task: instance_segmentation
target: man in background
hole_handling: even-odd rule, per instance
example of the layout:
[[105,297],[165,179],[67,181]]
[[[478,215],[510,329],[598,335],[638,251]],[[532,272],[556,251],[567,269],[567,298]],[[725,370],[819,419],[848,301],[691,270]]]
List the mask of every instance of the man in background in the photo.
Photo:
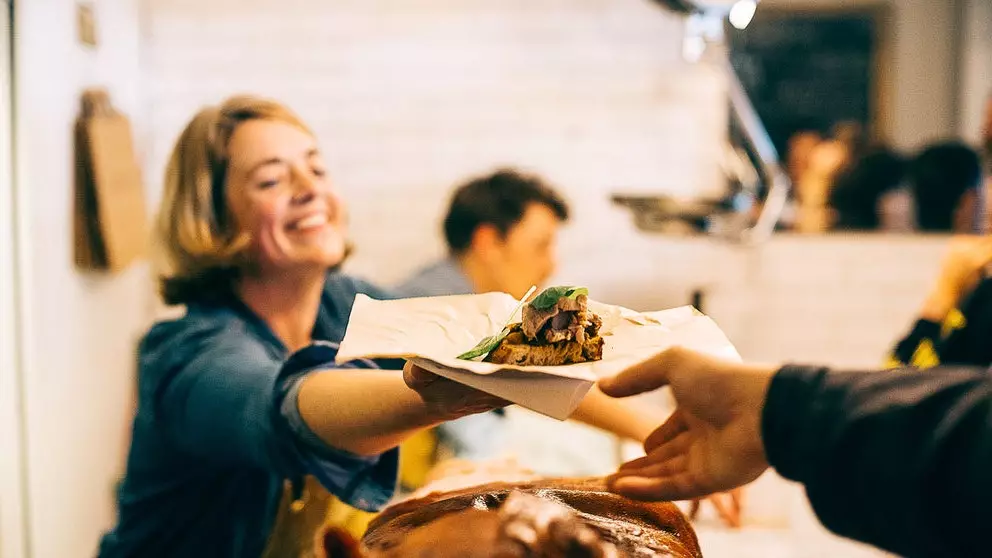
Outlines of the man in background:
[[497,291],[506,292],[519,299],[534,285],[541,286],[555,270],[555,251],[558,228],[568,220],[569,212],[565,201],[540,178],[510,169],[501,169],[491,174],[470,180],[456,190],[444,221],[444,233],[449,256],[420,270],[395,290],[406,296],[436,296]]

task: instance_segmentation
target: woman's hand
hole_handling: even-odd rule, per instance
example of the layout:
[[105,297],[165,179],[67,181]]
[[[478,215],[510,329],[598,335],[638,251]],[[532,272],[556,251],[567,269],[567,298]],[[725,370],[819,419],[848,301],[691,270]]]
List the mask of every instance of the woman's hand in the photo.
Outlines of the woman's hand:
[[952,310],[958,307],[964,297],[973,291],[983,276],[987,267],[992,263],[992,236],[958,236],[951,240],[935,287],[926,301],[921,313],[923,318],[935,322],[942,322]]
[[407,386],[417,392],[430,413],[440,421],[453,420],[464,416],[486,412],[509,405],[508,401],[439,376],[408,362],[404,368],[403,377]]
[[301,417],[309,428],[330,446],[360,455],[378,455],[398,445],[419,430],[432,427],[449,420],[506,406],[509,402],[438,376],[407,363],[401,376],[394,371],[358,369],[332,369],[308,374],[303,380],[299,392],[297,404]]
[[646,456],[625,464],[608,480],[612,489],[631,498],[647,500],[687,500],[730,490],[755,480],[768,468],[761,437],[761,416],[767,390],[775,369],[728,362],[685,349],[673,348],[600,383],[600,389],[609,396],[626,397],[657,389],[666,385],[671,386],[677,405],[676,412],[645,441]]

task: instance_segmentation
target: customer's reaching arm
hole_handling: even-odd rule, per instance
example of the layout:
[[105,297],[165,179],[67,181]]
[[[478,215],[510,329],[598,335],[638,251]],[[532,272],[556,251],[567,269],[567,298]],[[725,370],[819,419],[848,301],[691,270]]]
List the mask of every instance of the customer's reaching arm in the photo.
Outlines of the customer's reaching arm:
[[726,362],[679,348],[666,352],[600,384],[605,393],[624,397],[670,384],[678,404],[677,412],[646,441],[647,456],[625,465],[610,481],[614,489],[633,498],[668,500],[690,498],[748,483],[770,466],[789,479],[803,483],[814,509],[825,526],[839,534],[907,556],[978,556],[989,552],[984,529],[992,519],[992,475],[987,474],[992,460],[992,378],[985,370],[941,367],[926,375],[910,370],[881,373],[832,371],[809,367],[758,367]]

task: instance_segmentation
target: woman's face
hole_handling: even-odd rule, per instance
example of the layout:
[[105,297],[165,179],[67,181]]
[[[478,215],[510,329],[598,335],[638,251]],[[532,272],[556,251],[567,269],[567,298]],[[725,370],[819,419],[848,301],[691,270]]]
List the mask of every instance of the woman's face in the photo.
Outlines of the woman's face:
[[251,264],[261,273],[283,272],[294,269],[326,269],[342,262],[346,251],[347,224],[344,204],[332,187],[314,138],[305,131],[288,123],[271,120],[252,120],[239,125],[231,137],[228,148],[229,166],[227,173],[227,200],[238,226],[251,236]]

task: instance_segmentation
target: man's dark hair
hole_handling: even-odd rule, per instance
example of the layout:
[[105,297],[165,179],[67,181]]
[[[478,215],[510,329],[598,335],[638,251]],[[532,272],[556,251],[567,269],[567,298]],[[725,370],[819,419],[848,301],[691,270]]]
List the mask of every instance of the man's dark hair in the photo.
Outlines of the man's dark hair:
[[981,184],[982,168],[978,153],[967,145],[957,142],[944,142],[927,147],[910,163],[909,174],[910,185],[915,199],[917,222],[919,229],[925,231],[952,231],[955,212],[965,194],[972,190],[977,190]]
[[553,189],[537,176],[525,174],[512,169],[500,169],[490,175],[473,179],[459,187],[453,197],[444,224],[444,233],[450,252],[457,254],[464,253],[469,247],[475,232],[481,225],[492,225],[504,236],[522,219],[527,208],[533,204],[545,205],[563,222],[568,220],[568,208],[566,203]]

